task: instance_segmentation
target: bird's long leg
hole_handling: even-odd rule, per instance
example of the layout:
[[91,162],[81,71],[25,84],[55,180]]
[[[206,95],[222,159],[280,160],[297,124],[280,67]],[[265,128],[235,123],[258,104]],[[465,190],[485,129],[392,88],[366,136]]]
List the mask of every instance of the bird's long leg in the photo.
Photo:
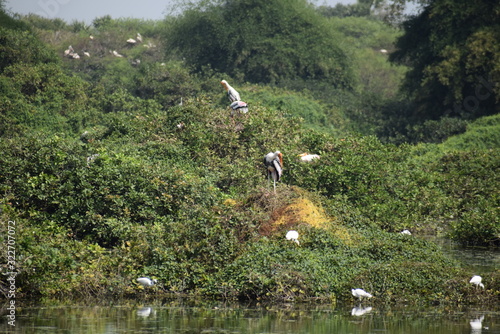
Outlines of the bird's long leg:
[[273,179],[274,192],[276,195],[276,181],[277,180]]

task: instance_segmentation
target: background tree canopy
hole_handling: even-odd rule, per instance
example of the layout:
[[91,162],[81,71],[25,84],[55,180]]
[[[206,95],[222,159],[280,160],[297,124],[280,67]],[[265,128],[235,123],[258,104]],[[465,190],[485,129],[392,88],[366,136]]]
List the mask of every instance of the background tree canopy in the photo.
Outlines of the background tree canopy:
[[171,20],[166,39],[172,48],[176,48],[181,56],[198,69],[207,66],[240,79],[256,83],[282,83],[290,80],[304,79],[325,81],[336,87],[351,87],[353,83],[351,64],[340,44],[339,37],[326,27],[327,20],[304,0],[231,0],[212,3],[203,8],[196,7],[186,10],[181,16]]
[[410,70],[406,77],[404,89],[416,103],[415,114],[419,119],[438,119],[444,116],[452,116],[467,119],[498,113],[498,102],[500,98],[500,29],[500,3],[496,1],[481,0],[477,1],[458,0],[433,0],[428,3],[420,14],[403,23],[404,33],[396,43],[397,51],[392,54],[390,58],[393,62],[409,66]]

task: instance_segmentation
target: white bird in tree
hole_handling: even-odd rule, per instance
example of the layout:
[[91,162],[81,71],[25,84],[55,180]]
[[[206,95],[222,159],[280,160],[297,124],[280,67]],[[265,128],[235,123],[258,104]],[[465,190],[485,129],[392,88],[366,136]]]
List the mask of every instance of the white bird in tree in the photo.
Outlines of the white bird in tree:
[[137,282],[143,286],[145,287],[150,286],[152,286],[157,283],[157,280],[155,279],[151,279],[147,277],[139,277],[141,278],[137,278]]
[[120,54],[115,50],[114,49],[111,53],[116,57],[119,57],[120,58],[124,56]]
[[140,42],[144,41],[142,39],[142,37],[140,33],[137,33],[136,40]]
[[469,282],[476,285],[476,288],[481,287],[484,289],[484,284],[482,284],[482,277],[478,275],[474,275]]
[[310,162],[316,159],[320,159],[320,156],[316,154],[302,153],[303,154],[299,154],[300,160],[306,162]]
[[231,103],[236,101],[240,101],[241,100],[240,95],[233,87],[228,84],[226,80],[222,80],[221,83],[225,88],[227,91],[227,95]]
[[137,43],[136,40],[135,40],[131,38],[129,38],[128,40],[127,38],[127,43],[133,45],[135,45]]
[[279,150],[275,152],[271,152],[265,155],[264,159],[264,163],[266,167],[268,179],[272,177],[273,181],[274,188],[274,192],[276,192],[276,182],[280,180],[282,174],[283,162],[282,154]]
[[400,234],[409,235],[411,235],[411,232],[408,230],[406,229],[402,231],[401,230]]
[[352,295],[357,298],[359,298],[360,302],[362,299],[363,298],[372,298],[373,296],[369,293],[362,289],[358,288],[359,289],[351,289]]
[[298,242],[299,234],[298,232],[294,230],[289,230],[286,235],[286,239],[289,240],[293,241],[299,245],[300,245],[299,240]]

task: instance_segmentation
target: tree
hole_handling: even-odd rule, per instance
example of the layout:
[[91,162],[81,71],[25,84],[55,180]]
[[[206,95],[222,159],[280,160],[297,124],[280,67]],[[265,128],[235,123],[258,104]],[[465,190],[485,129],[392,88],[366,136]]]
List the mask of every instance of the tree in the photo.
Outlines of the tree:
[[418,104],[414,115],[421,120],[438,119],[444,116],[460,117],[466,119],[472,119],[485,115],[499,113],[498,101],[500,97],[500,26],[498,15],[500,3],[486,0],[473,1],[461,0],[432,0],[419,15],[411,18],[403,23],[404,33],[396,43],[398,50],[391,55],[390,60],[395,63],[408,65],[411,69],[405,79],[404,89],[414,100]]
[[172,20],[167,39],[172,49],[176,47],[189,64],[201,68],[208,65],[217,70],[237,78],[259,83],[281,83],[298,79],[307,80],[322,80],[339,87],[351,87],[352,77],[348,58],[340,47],[337,37],[333,30],[328,28],[326,19],[316,12],[314,8],[304,0],[230,0],[222,3],[216,2],[211,3],[202,8],[192,8],[185,10],[181,16]]

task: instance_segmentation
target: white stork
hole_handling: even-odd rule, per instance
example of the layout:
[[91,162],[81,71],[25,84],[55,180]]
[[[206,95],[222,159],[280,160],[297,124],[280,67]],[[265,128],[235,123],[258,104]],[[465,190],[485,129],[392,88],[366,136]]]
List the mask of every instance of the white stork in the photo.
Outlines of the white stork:
[[233,87],[228,84],[226,80],[222,80],[221,83],[225,88],[227,91],[227,95],[231,103],[235,102],[236,101],[240,101],[241,99],[239,94]]
[[279,150],[275,152],[271,152],[264,156],[264,163],[267,169],[267,175],[269,180],[272,176],[274,188],[274,192],[276,192],[276,182],[280,180],[282,174],[283,162],[282,154]]
[[359,289],[351,289],[352,295],[357,298],[361,301],[362,298],[372,298],[373,296],[369,293],[362,289],[358,288]]
[[320,156],[316,154],[302,153],[303,154],[299,154],[300,160],[306,162],[310,162],[316,159],[320,159]]

